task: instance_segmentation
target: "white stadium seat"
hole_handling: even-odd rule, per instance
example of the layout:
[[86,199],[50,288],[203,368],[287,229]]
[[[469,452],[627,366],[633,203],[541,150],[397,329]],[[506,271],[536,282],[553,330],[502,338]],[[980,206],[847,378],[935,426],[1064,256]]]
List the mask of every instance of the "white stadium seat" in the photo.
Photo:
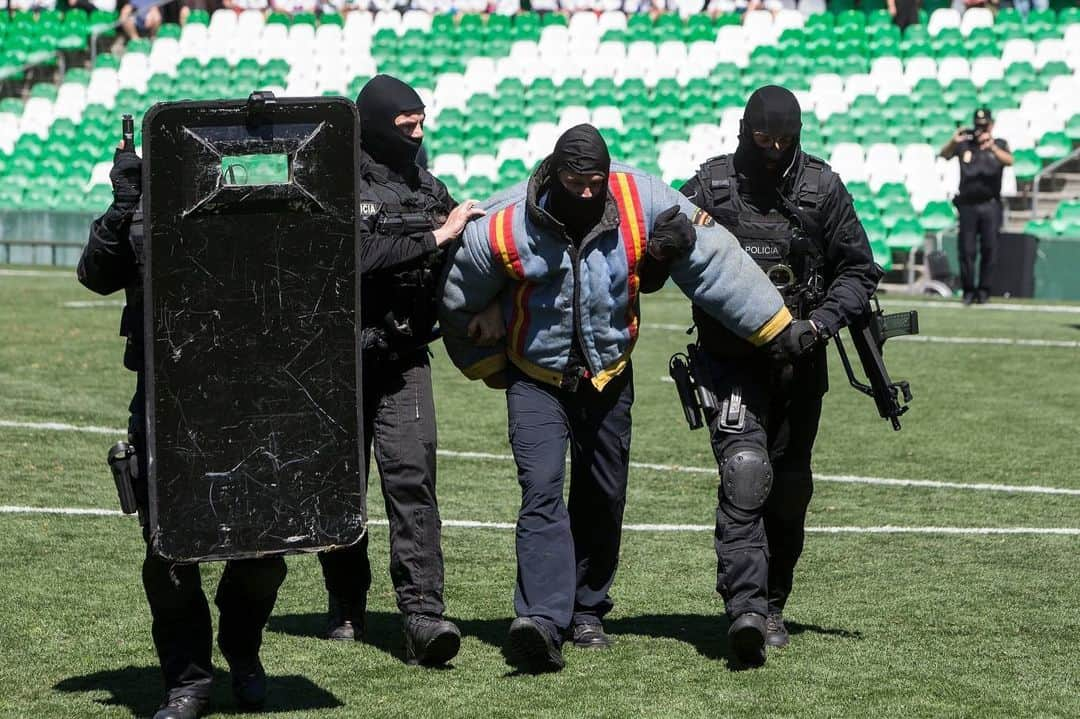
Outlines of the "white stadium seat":
[[904,78],[908,87],[914,87],[919,80],[926,78],[933,78],[937,77],[937,66],[936,62],[933,58],[925,57],[913,57],[907,61],[904,73]]
[[1003,46],[1001,61],[1006,67],[1015,62],[1025,61],[1034,64],[1036,57],[1036,50],[1035,45],[1031,40],[1020,38],[1015,38],[1006,41]]
[[938,80],[942,86],[948,86],[953,80],[969,78],[971,73],[970,65],[966,59],[961,57],[951,56],[943,58],[938,68]]
[[1004,75],[1004,66],[1000,59],[996,57],[980,57],[972,60],[971,67],[971,80],[976,86],[981,88],[988,80],[995,79],[1001,79]]
[[994,12],[989,9],[980,7],[974,7],[966,10],[962,16],[960,28],[962,33],[965,37],[969,35],[973,29],[981,27],[993,27],[994,23]]
[[937,36],[944,28],[961,28],[961,17],[957,11],[950,8],[938,8],[930,14],[927,24],[927,32],[932,36]]

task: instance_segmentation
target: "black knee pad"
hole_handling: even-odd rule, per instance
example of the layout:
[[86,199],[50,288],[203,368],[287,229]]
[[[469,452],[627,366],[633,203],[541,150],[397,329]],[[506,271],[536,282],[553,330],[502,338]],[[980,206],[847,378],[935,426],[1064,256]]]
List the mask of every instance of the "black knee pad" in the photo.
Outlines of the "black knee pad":
[[767,453],[761,448],[752,445],[732,446],[725,454],[720,467],[720,501],[722,506],[726,503],[743,512],[756,513],[761,510],[769,496],[773,481],[773,472]]

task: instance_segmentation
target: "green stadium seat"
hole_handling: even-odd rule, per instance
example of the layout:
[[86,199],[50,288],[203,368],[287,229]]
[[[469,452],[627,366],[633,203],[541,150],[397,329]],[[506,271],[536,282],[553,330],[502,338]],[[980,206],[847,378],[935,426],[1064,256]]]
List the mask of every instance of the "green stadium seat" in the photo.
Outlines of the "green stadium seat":
[[897,219],[890,230],[885,243],[890,249],[907,252],[922,247],[925,242],[925,230],[920,220],[913,217],[902,217]]
[[1036,155],[1044,161],[1051,161],[1067,156],[1072,150],[1073,144],[1065,132],[1047,132],[1040,140],[1035,150]]
[[1033,219],[1024,224],[1023,233],[1032,235],[1040,239],[1049,239],[1057,237],[1057,231],[1050,220],[1044,219]]
[[1031,180],[1042,168],[1042,161],[1036,151],[1032,149],[1018,149],[1013,153],[1014,161],[1013,167],[1015,176],[1019,180]]
[[956,214],[954,206],[948,201],[940,200],[928,202],[924,209],[921,218],[922,225],[925,230],[931,232],[938,232],[955,226],[956,222]]

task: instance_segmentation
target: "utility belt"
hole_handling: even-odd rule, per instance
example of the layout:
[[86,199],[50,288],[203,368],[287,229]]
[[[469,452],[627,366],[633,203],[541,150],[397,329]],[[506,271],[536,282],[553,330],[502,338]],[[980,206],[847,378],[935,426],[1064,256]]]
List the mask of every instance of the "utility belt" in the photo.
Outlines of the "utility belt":
[[746,406],[743,401],[741,388],[735,385],[725,398],[717,395],[705,351],[698,344],[688,344],[686,354],[678,353],[669,358],[669,373],[676,386],[685,417],[690,429],[695,430],[715,421],[717,430],[730,433],[741,433],[745,427]]
[[781,295],[785,304],[795,319],[808,319],[811,312],[823,302],[825,295],[825,289],[824,280],[821,274],[814,270],[810,271],[805,279],[801,280],[797,277],[796,271],[788,264],[778,263],[766,269],[766,274]]

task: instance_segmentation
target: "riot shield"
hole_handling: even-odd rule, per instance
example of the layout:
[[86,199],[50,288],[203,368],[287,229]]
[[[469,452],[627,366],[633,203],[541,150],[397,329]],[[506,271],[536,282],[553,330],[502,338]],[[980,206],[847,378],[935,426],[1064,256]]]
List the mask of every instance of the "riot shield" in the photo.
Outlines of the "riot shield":
[[173,562],[230,559],[319,550],[353,544],[364,535],[366,516],[358,327],[360,293],[357,254],[357,167],[360,133],[355,106],[343,99],[279,99],[259,92],[246,101],[160,103],[148,112],[143,124],[147,441],[152,549]]

